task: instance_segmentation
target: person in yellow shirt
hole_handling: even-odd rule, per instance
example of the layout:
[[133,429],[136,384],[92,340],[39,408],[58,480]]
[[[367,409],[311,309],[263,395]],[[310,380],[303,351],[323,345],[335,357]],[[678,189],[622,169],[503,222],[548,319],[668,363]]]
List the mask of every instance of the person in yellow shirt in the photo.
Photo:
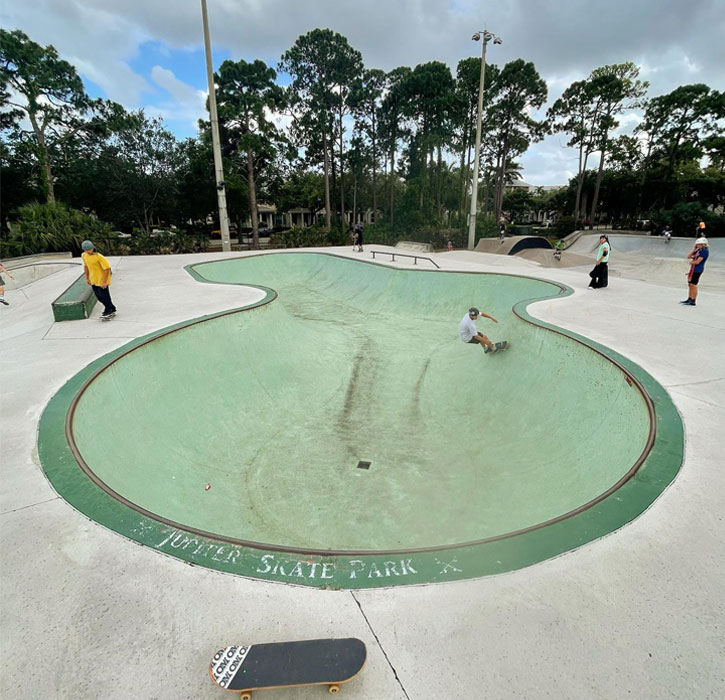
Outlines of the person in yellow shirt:
[[88,240],[84,240],[81,245],[84,252],[82,256],[86,281],[92,288],[96,297],[104,306],[104,310],[101,315],[101,319],[106,320],[115,316],[117,310],[111,299],[110,291],[111,275],[111,265],[103,255],[95,251],[94,244]]

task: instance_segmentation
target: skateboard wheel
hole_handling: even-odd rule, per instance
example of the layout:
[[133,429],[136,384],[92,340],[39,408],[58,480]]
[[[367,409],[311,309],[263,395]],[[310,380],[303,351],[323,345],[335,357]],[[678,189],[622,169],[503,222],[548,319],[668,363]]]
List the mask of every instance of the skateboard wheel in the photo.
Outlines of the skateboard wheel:
[[339,685],[333,684],[329,686],[329,691],[331,694],[335,694],[339,692],[340,688]]
[[251,692],[242,692],[240,697],[241,699],[242,700],[251,700],[252,695]]

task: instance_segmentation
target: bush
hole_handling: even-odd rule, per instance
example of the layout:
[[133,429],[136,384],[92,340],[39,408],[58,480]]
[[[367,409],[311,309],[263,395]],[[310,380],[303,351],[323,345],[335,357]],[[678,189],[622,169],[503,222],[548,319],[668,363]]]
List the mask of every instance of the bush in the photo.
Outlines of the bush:
[[71,208],[60,202],[42,204],[35,202],[20,207],[16,212],[17,217],[12,224],[7,242],[3,242],[2,253],[3,257],[38,254],[38,253],[71,251],[77,255],[81,249],[81,243],[85,238],[94,241],[109,238],[111,230],[110,225],[88,214]]
[[562,238],[572,233],[576,230],[576,223],[574,217],[570,216],[565,216],[557,220],[554,227],[554,233],[558,238]]
[[695,235],[696,228],[700,221],[704,221],[706,225],[706,235],[714,237],[725,236],[725,216],[716,214],[697,202],[682,202],[674,205],[671,210],[661,210],[649,213],[652,232],[659,234],[667,223],[670,226],[674,236],[682,236],[687,237]]
[[315,225],[305,228],[300,228],[294,227],[285,231],[274,233],[270,236],[269,243],[269,248],[325,247],[335,245],[341,245],[348,240],[344,233],[337,229],[329,230],[321,225]]

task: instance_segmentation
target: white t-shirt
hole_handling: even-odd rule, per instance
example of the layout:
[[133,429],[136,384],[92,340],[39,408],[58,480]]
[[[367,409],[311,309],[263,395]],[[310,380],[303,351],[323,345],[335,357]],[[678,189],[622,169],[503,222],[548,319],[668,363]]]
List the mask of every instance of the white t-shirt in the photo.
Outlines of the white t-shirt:
[[462,341],[467,343],[475,336],[479,333],[473,321],[467,313],[460,322],[459,327],[459,334]]

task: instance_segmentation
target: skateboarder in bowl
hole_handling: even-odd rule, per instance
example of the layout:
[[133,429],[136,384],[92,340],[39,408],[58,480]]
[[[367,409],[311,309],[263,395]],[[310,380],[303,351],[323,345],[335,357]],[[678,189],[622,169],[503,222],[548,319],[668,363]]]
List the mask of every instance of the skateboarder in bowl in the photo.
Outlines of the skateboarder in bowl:
[[501,341],[494,343],[485,335],[479,332],[474,323],[480,316],[487,318],[498,324],[498,322],[496,318],[484,312],[480,312],[476,307],[471,307],[459,324],[459,335],[462,341],[466,343],[475,343],[481,345],[485,353],[498,352],[505,349],[508,345],[507,341]]

